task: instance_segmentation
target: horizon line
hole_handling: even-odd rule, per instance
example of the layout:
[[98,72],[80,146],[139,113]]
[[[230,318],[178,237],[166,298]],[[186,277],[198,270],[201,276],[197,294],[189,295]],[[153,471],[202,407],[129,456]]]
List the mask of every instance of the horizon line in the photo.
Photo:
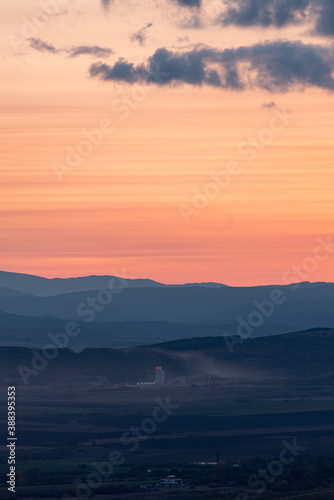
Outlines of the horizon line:
[[96,277],[97,278],[110,277],[121,278],[125,280],[138,281],[151,281],[151,282],[166,286],[175,286],[198,285],[209,285],[207,284],[217,285],[222,287],[237,288],[269,287],[274,286],[290,286],[296,284],[334,284],[330,281],[292,281],[288,283],[275,283],[263,284],[241,285],[231,285],[216,281],[199,281],[172,283],[167,283],[150,278],[134,277],[126,277],[110,274],[93,274],[63,277],[56,276],[50,277],[24,272],[8,271],[0,269],[0,273],[12,274],[44,279],[51,281],[54,280],[65,280]]

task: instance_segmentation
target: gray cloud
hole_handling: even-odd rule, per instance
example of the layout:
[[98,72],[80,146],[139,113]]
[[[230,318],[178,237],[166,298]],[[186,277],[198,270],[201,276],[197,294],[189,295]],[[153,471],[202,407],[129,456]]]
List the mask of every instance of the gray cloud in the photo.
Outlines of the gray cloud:
[[315,29],[315,33],[324,36],[330,37],[334,36],[334,0],[315,0],[318,16],[316,20]]
[[69,49],[66,49],[66,51],[70,56],[74,58],[79,56],[82,55],[91,55],[102,58],[104,57],[108,57],[113,54],[113,51],[109,48],[105,48],[97,46],[80,46],[76,47],[73,47]]
[[224,25],[233,25],[245,27],[251,26],[255,26],[270,27],[268,26],[282,27],[289,24],[295,24],[304,21],[306,16],[306,12],[310,4],[310,0],[227,0],[226,5],[226,9],[219,18],[220,22]]
[[30,47],[35,50],[41,52],[47,52],[55,54],[59,52],[53,45],[43,41],[40,39],[33,38],[29,38],[28,40],[30,44]]
[[172,0],[175,2],[179,5],[185,7],[197,8],[201,7],[202,1],[203,0]]
[[[334,0],[221,0],[223,11],[218,17],[217,21],[224,26],[228,26],[232,25],[242,27],[246,27],[259,26],[265,28],[271,27],[282,28],[289,25],[305,23],[308,22],[314,26],[314,34],[331,37],[334,36]],[[185,7],[199,9],[202,5],[202,0],[169,0],[181,7]],[[115,0],[100,0],[103,8],[107,10]],[[201,27],[199,17],[192,27]]]
[[285,26],[307,22],[314,26],[313,33],[318,35],[330,37],[334,35],[334,0],[226,0],[225,5],[225,9],[218,18],[218,22],[225,26],[233,25],[241,27],[247,27],[256,26],[281,28]]
[[37,51],[42,52],[48,52],[54,54],[65,53],[74,58],[83,55],[90,55],[102,58],[103,57],[109,57],[114,52],[110,49],[97,46],[79,46],[67,48],[60,49],[56,49],[53,45],[46,42],[40,39],[30,38],[29,40],[31,48]]
[[90,68],[90,76],[105,81],[113,81],[150,84],[155,83],[162,85],[187,84],[200,86],[205,85],[226,89],[243,90],[253,88],[265,89],[271,92],[285,92],[291,89],[300,90],[309,87],[316,87],[333,91],[334,87],[333,71],[334,67],[334,48],[316,45],[305,45],[300,42],[277,41],[245,47],[220,51],[212,48],[197,47],[190,51],[181,53],[176,53],[163,48],[157,50],[145,63],[138,66],[121,59],[112,66],[100,63],[93,64]]
[[145,79],[145,72],[144,68],[140,67],[135,68],[133,64],[128,62],[121,58],[112,66],[106,64],[100,63],[92,64],[89,70],[91,77],[98,77],[102,80],[109,81],[121,81],[130,83],[134,83]]
[[139,45],[144,45],[146,41],[147,35],[147,30],[153,25],[152,23],[148,23],[142,28],[138,31],[132,34],[130,38],[133,41],[135,41],[139,43]]

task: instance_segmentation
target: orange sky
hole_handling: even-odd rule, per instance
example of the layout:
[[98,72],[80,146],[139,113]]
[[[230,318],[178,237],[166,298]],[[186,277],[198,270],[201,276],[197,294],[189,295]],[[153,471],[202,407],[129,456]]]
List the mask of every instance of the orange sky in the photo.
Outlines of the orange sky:
[[[2,41],[1,123],[1,211],[0,242],[1,270],[62,277],[96,274],[120,274],[123,268],[130,276],[150,278],[168,283],[196,281],[217,281],[232,285],[281,283],[283,274],[295,265],[300,266],[313,254],[318,238],[332,234],[334,208],[333,131],[333,94],[314,88],[274,94],[259,89],[242,92],[191,86],[166,87],[104,83],[86,77],[92,58],[70,60],[67,56],[34,52],[23,41],[17,54],[10,45],[8,34],[20,33],[25,19],[32,19],[37,7],[35,2],[19,0],[16,5],[2,9],[1,22],[8,32]],[[152,13],[154,23],[147,45],[140,47],[129,40],[129,34],[151,20],[145,9],[139,7],[136,15],[121,7],[106,15],[96,1],[71,2],[62,15],[52,17],[36,36],[58,47],[86,44],[112,48],[117,55],[139,62],[159,46],[175,47],[177,37],[188,36],[187,44],[206,43],[224,48],[263,40],[265,30],[220,29],[214,26],[201,30],[181,30],[172,19],[173,10],[160,9]],[[86,138],[84,134],[102,124],[114,125],[76,166],[67,170],[59,183],[54,167],[65,162],[67,148],[75,151]],[[334,281],[333,255],[306,276],[311,281]],[[238,163],[238,172],[231,175],[227,185],[212,187],[212,173],[225,172],[232,160]],[[279,131],[270,134],[268,128],[279,110],[288,110],[295,117]],[[195,193],[215,189],[214,197],[205,199],[203,209],[196,205]],[[245,144],[254,136],[261,146],[249,160]],[[291,39],[299,39],[301,32],[295,27],[289,30]],[[265,33],[275,40],[277,29]],[[263,103],[275,102],[275,107],[264,108]]]

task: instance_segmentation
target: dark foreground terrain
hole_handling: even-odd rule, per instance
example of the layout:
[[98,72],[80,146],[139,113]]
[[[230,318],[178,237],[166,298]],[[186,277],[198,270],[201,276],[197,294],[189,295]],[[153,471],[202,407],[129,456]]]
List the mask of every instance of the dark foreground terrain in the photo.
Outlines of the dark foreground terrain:
[[[34,353],[27,349],[1,348],[1,444],[0,451],[1,499],[14,498],[60,498],[65,494],[75,498],[124,499],[199,499],[264,499],[317,500],[334,498],[334,416],[333,331],[316,331],[242,342],[231,354],[223,339],[198,339],[118,351],[89,349],[78,354],[63,350],[24,385],[17,371],[19,364],[29,367]],[[6,440],[6,395],[8,385],[16,385],[17,422],[16,473],[16,494],[9,493],[5,486],[8,470]],[[165,371],[167,384],[161,387],[152,384],[156,364],[162,364]],[[173,476],[182,480],[181,486],[161,486],[161,480]]]

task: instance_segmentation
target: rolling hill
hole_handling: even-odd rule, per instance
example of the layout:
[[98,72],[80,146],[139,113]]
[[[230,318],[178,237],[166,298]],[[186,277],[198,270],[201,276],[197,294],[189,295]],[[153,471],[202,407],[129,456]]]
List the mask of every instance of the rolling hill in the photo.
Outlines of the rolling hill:
[[[153,380],[154,369],[156,365],[162,365],[166,373],[167,381],[172,382],[179,377],[203,377],[213,375],[229,380],[242,380],[247,382],[268,380],[276,378],[287,381],[303,381],[311,384],[326,383],[334,383],[334,367],[332,362],[334,354],[334,330],[319,330],[309,331],[249,340],[237,346],[234,354],[230,353],[224,339],[215,337],[192,339],[139,347],[122,349],[87,349],[77,354],[68,349],[60,350],[55,358],[49,361],[45,369],[35,377],[31,377],[31,382],[40,384],[49,383],[61,384],[65,386],[101,377],[111,383],[149,382]],[[18,384],[22,383],[18,371],[19,364],[30,368],[34,354],[30,349],[14,347],[0,347],[0,371],[3,378],[15,379]]]

